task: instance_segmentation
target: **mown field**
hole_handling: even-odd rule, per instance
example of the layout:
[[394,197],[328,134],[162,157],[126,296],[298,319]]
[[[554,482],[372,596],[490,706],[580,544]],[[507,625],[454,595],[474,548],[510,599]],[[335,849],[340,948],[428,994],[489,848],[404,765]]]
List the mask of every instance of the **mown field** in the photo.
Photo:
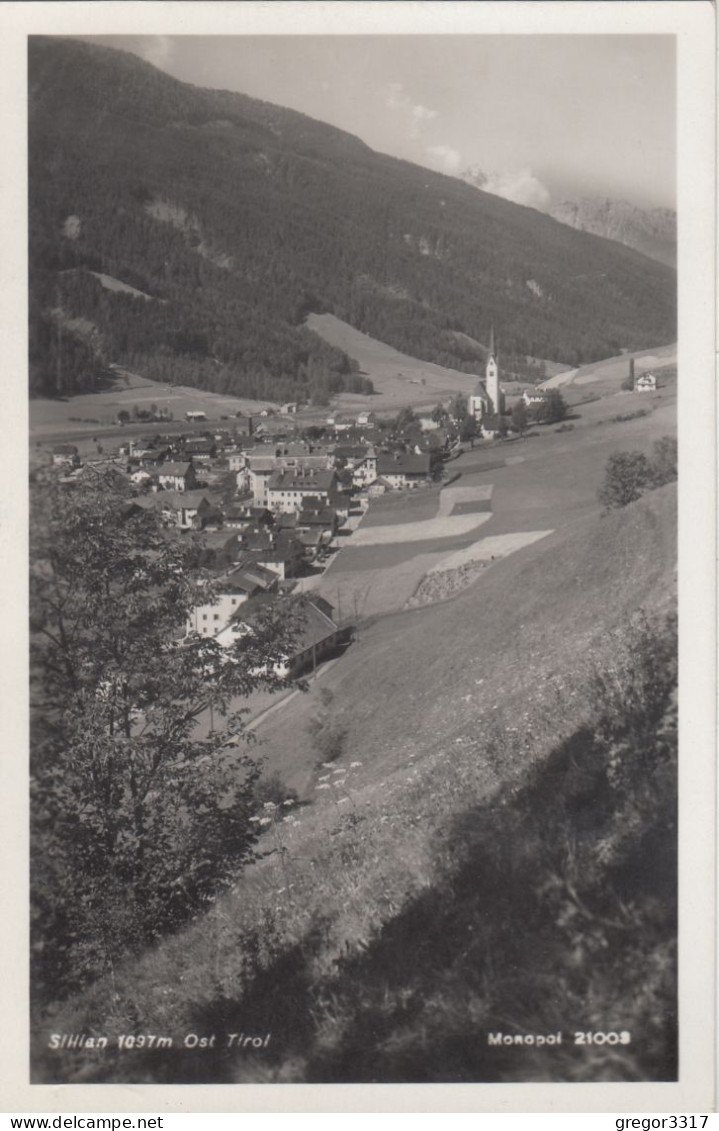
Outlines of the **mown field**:
[[115,367],[106,389],[61,399],[32,398],[29,403],[30,434],[32,442],[91,437],[96,434],[115,437],[123,435],[123,429],[117,425],[117,413],[122,410],[132,413],[133,405],[148,411],[153,403],[160,409],[168,409],[173,415],[173,421],[160,424],[132,423],[133,433],[157,432],[159,428],[169,430],[183,424],[186,430],[185,415],[189,410],[206,412],[208,421],[219,422],[222,416],[233,417],[238,410],[247,415],[257,413],[271,402],[219,395],[204,390],[158,383],[138,374]]
[[[524,439],[486,446],[478,444],[448,466],[454,481],[445,488],[435,487],[387,495],[373,501],[356,534],[343,547],[317,585],[317,591],[339,609],[344,619],[361,619],[400,610],[410,598],[426,573],[440,568],[444,559],[485,539],[554,530],[599,509],[596,494],[608,456],[616,449],[649,450],[654,438],[675,432],[676,386],[673,381],[650,396],[613,393],[583,404],[581,394],[575,394],[570,431],[558,426],[533,428]],[[458,500],[450,515],[442,500],[455,495]],[[495,554],[497,559],[517,543],[511,541]]]

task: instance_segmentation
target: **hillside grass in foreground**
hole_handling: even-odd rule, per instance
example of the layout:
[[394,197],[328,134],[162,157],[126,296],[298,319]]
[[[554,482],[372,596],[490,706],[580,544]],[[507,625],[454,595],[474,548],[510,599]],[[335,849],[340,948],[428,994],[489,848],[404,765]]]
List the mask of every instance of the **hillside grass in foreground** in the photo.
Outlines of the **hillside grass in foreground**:
[[[672,618],[639,615],[606,638],[578,682],[555,687],[555,700],[511,727],[505,717],[470,734],[455,757],[441,756],[405,770],[407,781],[382,783],[383,805],[356,792],[348,768],[342,771],[342,787],[318,821],[309,857],[290,847],[279,816],[271,828],[264,868],[241,880],[232,898],[205,916],[200,929],[170,941],[113,985],[99,984],[53,1019],[53,1031],[168,1032],[218,1034],[218,1048],[135,1053],[67,1054],[38,1068],[40,1079],[151,1082],[347,1081],[668,1080],[676,1076],[676,645]],[[561,1048],[492,1047],[487,1034],[564,1033]],[[271,1047],[257,1054],[225,1049],[226,1032],[272,1032]],[[620,1046],[575,1046],[574,1030],[629,1032],[631,1042]],[[193,949],[176,967],[177,947]],[[388,834],[395,843],[394,855],[386,856]]]

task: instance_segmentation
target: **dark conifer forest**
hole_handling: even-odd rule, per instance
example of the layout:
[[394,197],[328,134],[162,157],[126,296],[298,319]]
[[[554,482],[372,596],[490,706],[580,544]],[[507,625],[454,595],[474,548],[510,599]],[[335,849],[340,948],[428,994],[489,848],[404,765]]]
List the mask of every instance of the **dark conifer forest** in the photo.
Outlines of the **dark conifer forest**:
[[302,325],[308,313],[327,311],[408,354],[470,372],[476,371],[480,352],[464,335],[483,342],[493,321],[505,355],[528,355],[574,365],[675,340],[675,271],[619,244],[570,229],[549,217],[480,191],[460,181],[372,151],[356,137],[294,112],[234,93],[188,86],[124,52],[68,39],[32,37],[29,48],[30,272],[30,385],[33,395],[67,395],[98,386],[108,362],[120,363],[156,379],[271,400],[320,399],[342,390],[371,394],[371,383],[352,360]]

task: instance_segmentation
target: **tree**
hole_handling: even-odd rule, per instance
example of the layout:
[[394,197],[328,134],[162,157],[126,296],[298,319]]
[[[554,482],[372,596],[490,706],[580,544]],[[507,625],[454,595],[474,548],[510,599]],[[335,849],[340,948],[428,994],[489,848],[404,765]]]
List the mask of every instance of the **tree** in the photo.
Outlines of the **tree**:
[[605,508],[611,509],[625,506],[638,499],[651,480],[651,466],[647,458],[642,452],[614,452],[609,458],[605,470],[605,480],[598,493],[599,500]]
[[566,417],[568,410],[568,406],[561,393],[558,389],[551,389],[544,398],[542,402],[536,406],[534,416],[538,423],[545,423],[549,424],[556,423],[562,420]]
[[243,732],[238,700],[260,686],[273,691],[287,683],[278,673],[298,628],[300,614],[291,606],[270,606],[235,645],[225,650],[215,640],[183,635],[190,608],[211,598],[212,586],[193,579],[186,569],[188,547],[168,538],[154,514],[129,505],[122,508],[105,478],[69,491],[53,480],[37,485],[31,512],[31,616],[33,981],[36,992],[54,998],[112,967],[116,958],[170,930],[213,894],[253,852],[256,764],[245,752],[225,745],[230,735]]
[[474,416],[467,414],[460,423],[459,428],[459,438],[461,442],[471,442],[479,435],[480,431],[478,424]]
[[467,398],[461,394],[457,394],[452,400],[448,408],[449,416],[459,424],[469,415]]
[[654,442],[650,464],[651,468],[651,478],[652,486],[658,487],[677,479],[677,470],[678,450],[676,437],[670,436],[665,436]]
[[131,418],[129,412],[123,409],[118,412],[117,417],[119,423],[124,425],[130,422]]
[[515,429],[522,437],[528,426],[528,417],[524,401],[520,399],[513,407],[511,415],[512,424]]
[[409,429],[418,421],[413,411],[410,407],[406,407],[400,410],[395,420],[394,425],[394,430],[397,435]]

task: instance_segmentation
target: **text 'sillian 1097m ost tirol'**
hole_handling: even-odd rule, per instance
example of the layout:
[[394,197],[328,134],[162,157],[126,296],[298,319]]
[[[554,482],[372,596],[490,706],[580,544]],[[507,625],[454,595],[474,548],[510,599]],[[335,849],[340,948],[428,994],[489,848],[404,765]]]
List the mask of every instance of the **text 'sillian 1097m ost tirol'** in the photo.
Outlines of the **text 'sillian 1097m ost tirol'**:
[[179,1037],[152,1033],[122,1034],[111,1036],[81,1033],[54,1033],[49,1036],[48,1047],[52,1050],[100,1050],[112,1047],[122,1050],[163,1049],[203,1050],[224,1048],[250,1051],[266,1049],[270,1046],[271,1033],[257,1034],[247,1034],[243,1032],[231,1032],[219,1034],[201,1034],[189,1032]]

